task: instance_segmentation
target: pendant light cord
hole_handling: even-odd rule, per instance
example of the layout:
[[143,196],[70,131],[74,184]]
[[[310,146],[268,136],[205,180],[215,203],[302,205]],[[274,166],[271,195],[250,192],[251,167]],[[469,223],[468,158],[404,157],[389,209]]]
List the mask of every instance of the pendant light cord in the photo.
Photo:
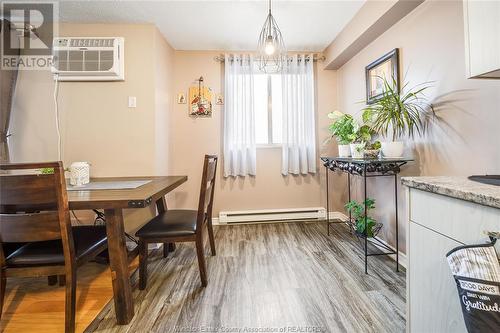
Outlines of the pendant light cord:
[[[269,16],[272,17],[272,11],[271,7],[272,5],[271,1],[273,0],[269,0]],[[272,24],[270,19],[268,24],[269,28],[269,32],[271,35],[272,28]]]

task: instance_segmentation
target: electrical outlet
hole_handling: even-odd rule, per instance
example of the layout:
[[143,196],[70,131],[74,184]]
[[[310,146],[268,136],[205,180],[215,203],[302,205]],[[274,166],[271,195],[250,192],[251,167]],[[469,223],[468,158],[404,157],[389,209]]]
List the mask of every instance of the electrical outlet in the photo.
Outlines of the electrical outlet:
[[128,107],[131,108],[136,108],[137,104],[137,100],[135,96],[129,96],[128,99]]

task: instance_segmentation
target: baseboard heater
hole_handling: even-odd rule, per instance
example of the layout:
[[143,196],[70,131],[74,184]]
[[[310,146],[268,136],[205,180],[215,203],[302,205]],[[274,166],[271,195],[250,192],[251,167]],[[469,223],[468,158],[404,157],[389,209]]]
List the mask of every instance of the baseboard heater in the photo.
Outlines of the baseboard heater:
[[306,208],[274,209],[238,211],[221,211],[219,214],[219,224],[247,223],[256,222],[276,221],[297,220],[303,220],[326,219],[326,209],[323,207],[308,207]]

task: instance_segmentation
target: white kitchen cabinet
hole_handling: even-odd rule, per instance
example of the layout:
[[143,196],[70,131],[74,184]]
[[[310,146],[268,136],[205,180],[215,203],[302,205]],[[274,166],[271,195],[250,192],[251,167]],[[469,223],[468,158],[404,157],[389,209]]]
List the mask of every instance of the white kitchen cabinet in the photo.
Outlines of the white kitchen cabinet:
[[435,332],[466,332],[465,326],[462,315],[454,279],[449,269],[445,255],[449,250],[462,244],[416,223],[410,223],[410,234],[412,238],[420,240],[410,242],[409,257],[412,266],[408,273],[407,282],[410,286],[408,298],[411,302],[409,318],[407,322],[410,332],[424,332],[428,333]]
[[496,0],[485,1],[469,0],[464,0],[463,4],[464,14],[465,43],[466,63],[467,78],[495,78],[500,79],[500,1]]
[[500,231],[500,209],[425,191],[414,188],[407,188],[407,261],[407,331],[413,333],[444,333],[448,332],[455,333],[467,332],[465,327],[456,286],[445,256],[452,249],[461,245],[482,243],[487,239],[485,231]]

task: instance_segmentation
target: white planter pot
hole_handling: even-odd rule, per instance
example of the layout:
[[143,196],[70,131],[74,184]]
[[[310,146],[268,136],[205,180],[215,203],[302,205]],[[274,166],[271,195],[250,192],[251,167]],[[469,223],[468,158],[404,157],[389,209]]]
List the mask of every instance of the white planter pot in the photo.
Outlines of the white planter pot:
[[403,156],[404,148],[404,143],[401,141],[394,141],[392,142],[383,142],[381,143],[382,147],[382,156],[386,158],[399,158]]
[[352,143],[354,144],[350,144],[350,148],[351,154],[353,158],[363,158],[364,156],[364,151],[365,143]]
[[346,145],[338,145],[338,153],[339,157],[350,157],[351,155],[350,145],[348,144]]

